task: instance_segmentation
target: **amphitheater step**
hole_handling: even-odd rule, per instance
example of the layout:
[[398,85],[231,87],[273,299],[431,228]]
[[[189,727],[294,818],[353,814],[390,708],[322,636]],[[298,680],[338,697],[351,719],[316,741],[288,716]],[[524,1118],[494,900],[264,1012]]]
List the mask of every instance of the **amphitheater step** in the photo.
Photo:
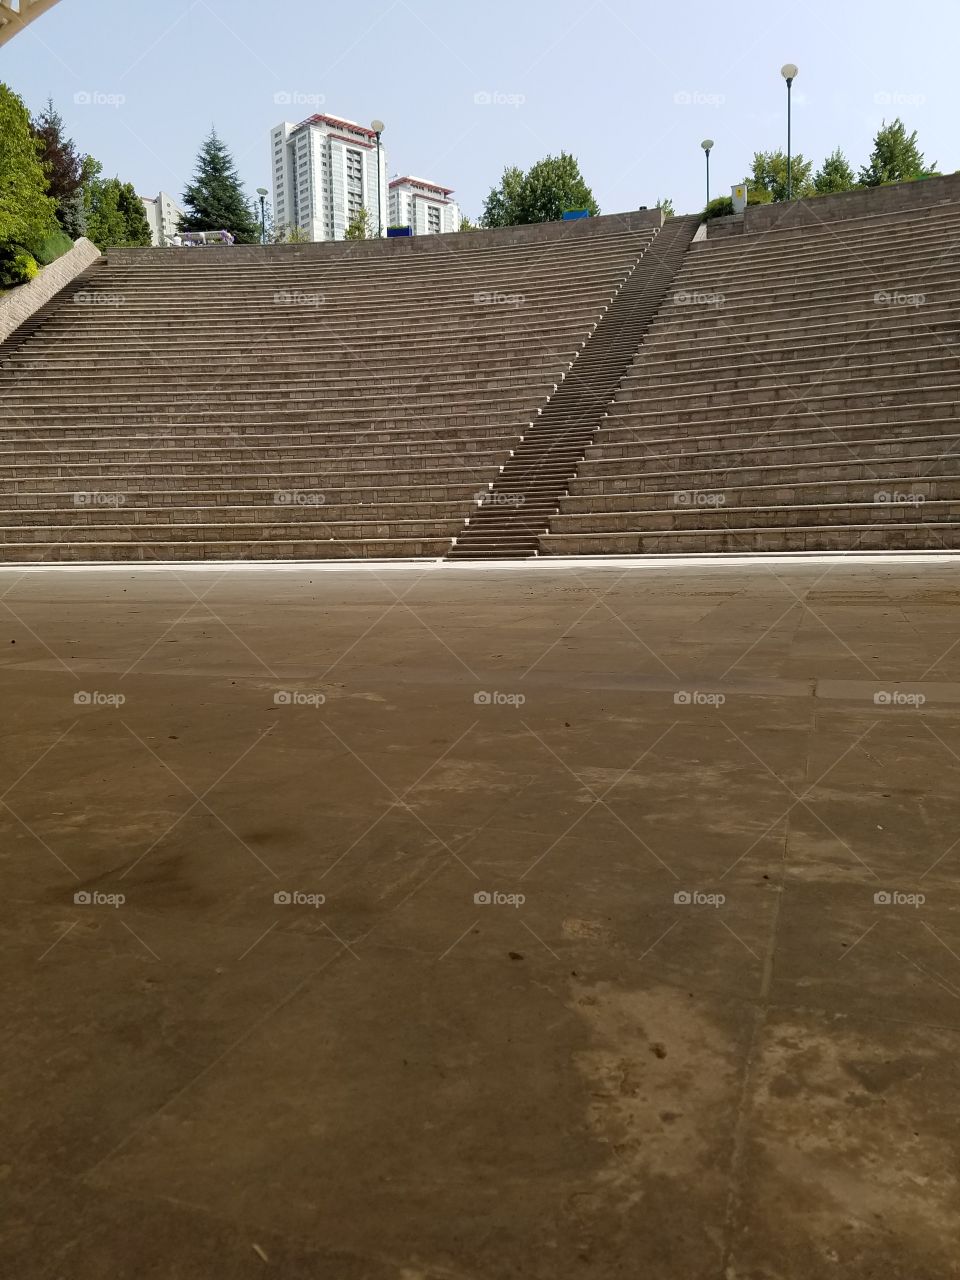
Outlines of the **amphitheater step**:
[[[568,374],[492,484],[491,497],[466,524],[448,554],[450,560],[509,554],[536,555],[539,535],[543,533],[595,435],[601,419],[682,261],[700,221],[696,218],[670,218],[627,279]],[[507,494],[523,501],[499,502]],[[537,506],[529,501],[536,494]]]

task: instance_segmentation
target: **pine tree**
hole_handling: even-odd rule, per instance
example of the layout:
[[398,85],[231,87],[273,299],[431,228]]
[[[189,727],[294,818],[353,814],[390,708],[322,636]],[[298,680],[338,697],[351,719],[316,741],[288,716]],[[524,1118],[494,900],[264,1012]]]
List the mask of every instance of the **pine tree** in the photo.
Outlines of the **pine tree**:
[[936,163],[927,166],[918,145],[916,131],[908,136],[903,122],[898,117],[889,125],[884,121],[874,140],[874,147],[869,163],[860,170],[861,185],[873,187],[886,183],[917,179],[936,169]]
[[847,191],[856,187],[856,178],[841,149],[839,147],[825,159],[821,168],[814,176],[814,186],[818,194],[827,194]]
[[126,224],[126,245],[148,246],[152,244],[152,236],[150,226],[143,203],[131,183],[122,183],[120,187],[118,198],[118,209]]
[[32,130],[37,140],[40,158],[47,180],[47,192],[56,203],[56,217],[61,227],[73,240],[84,234],[83,209],[81,191],[84,181],[84,163],[87,158],[78,152],[72,139],[65,136],[64,121],[54,107],[52,99],[48,99],[46,106],[32,122]]
[[259,220],[243,192],[234,161],[227,147],[212,128],[199,153],[193,182],[184,191],[184,200],[187,210],[180,224],[180,230],[191,231],[227,230],[231,232],[239,243],[258,243],[260,238]]

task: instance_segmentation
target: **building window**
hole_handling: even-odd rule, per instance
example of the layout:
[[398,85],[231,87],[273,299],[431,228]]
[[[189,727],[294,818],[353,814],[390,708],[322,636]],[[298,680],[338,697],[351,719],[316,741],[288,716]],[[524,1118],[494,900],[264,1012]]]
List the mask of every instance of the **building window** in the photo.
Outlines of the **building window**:
[[439,233],[441,228],[441,218],[439,206],[428,206],[427,211],[427,229],[428,233]]

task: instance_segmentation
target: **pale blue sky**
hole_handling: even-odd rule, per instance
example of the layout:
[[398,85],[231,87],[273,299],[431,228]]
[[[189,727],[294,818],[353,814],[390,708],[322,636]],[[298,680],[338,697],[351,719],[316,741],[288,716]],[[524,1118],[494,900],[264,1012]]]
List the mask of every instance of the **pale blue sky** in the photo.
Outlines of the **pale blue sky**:
[[[474,217],[505,164],[528,165],[548,152],[573,151],[604,212],[624,211],[670,195],[680,212],[700,209],[705,198],[701,138],[714,138],[712,194],[726,193],[748,168],[752,151],[784,145],[786,91],[778,69],[789,60],[801,68],[794,89],[794,147],[817,161],[839,144],[855,167],[865,160],[875,128],[898,113],[917,130],[927,157],[947,173],[960,168],[956,59],[960,41],[960,2],[950,0],[808,0],[788,6],[775,0],[646,4],[631,0],[356,0],[350,4],[256,4],[251,0],[140,0],[63,0],[0,51],[0,75],[36,110],[51,93],[78,145],[146,194],[182,192],[202,137],[213,122],[232,149],[247,187],[268,186],[268,129],[282,119],[300,120],[317,109],[361,121],[384,118],[389,171],[417,174],[454,187],[465,211]],[[277,105],[277,94],[291,94],[292,106]],[[89,104],[74,102],[77,93],[94,96]]]

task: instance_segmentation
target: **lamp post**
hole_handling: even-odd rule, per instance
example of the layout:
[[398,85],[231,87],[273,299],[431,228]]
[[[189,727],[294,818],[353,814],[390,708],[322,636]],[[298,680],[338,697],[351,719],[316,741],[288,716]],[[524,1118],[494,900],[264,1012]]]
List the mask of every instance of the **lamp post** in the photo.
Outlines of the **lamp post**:
[[266,240],[265,233],[265,199],[268,193],[267,189],[262,187],[256,189],[258,195],[260,200],[261,210],[261,245],[265,244]]
[[378,237],[382,237],[383,233],[382,216],[382,196],[381,191],[382,187],[381,164],[381,136],[385,126],[383,120],[375,119],[370,124],[376,135],[377,145],[377,198],[378,220]]
[[715,141],[711,139],[705,139],[701,142],[701,146],[705,153],[706,165],[706,183],[707,205],[710,201],[710,153]]
[[781,69],[781,73],[786,82],[787,88],[787,200],[792,199],[791,145],[791,95],[792,83],[798,72],[797,65],[788,62]]

